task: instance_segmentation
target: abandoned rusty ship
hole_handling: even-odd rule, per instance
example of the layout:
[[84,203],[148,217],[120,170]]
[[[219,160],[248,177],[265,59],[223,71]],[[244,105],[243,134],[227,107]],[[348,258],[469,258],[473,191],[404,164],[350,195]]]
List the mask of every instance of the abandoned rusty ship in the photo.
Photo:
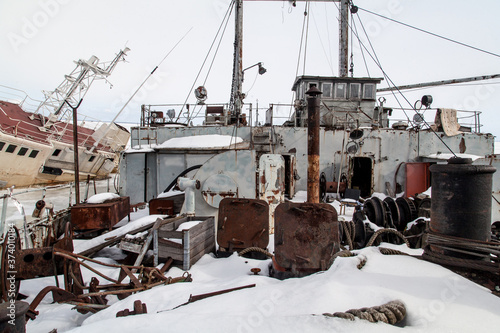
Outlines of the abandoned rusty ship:
[[[499,263],[500,179],[496,169],[500,164],[494,152],[494,135],[480,132],[479,116],[472,114],[473,123],[460,124],[460,111],[449,108],[431,109],[432,96],[426,94],[409,109],[416,114],[403,120],[390,119],[393,111],[383,98],[377,98],[378,85],[389,77],[350,77],[348,44],[349,16],[359,10],[350,0],[338,0],[340,28],[339,76],[299,75],[291,85],[295,101],[290,105],[270,104],[264,125],[254,121],[252,104],[245,103],[242,88],[243,72],[257,65],[260,75],[267,71],[261,63],[242,69],[243,0],[233,0],[228,10],[236,16],[232,91],[229,103],[207,104],[207,90],[203,85],[195,89],[197,104],[142,105],[140,126],[130,128],[130,148],[121,152],[117,193],[71,207],[71,224],[64,218],[53,218],[56,224],[39,248],[26,248],[26,231],[5,227],[2,254],[2,297],[6,304],[14,303],[22,281],[57,275],[64,276],[64,286],[46,286],[29,304],[17,301],[19,321],[36,320],[37,308],[49,292],[55,302],[69,304],[82,313],[97,313],[87,318],[88,326],[96,330],[110,312],[117,317],[152,314],[152,320],[175,317],[177,308],[193,307],[192,303],[224,294],[258,295],[266,287],[267,298],[274,291],[303,289],[302,283],[311,283],[319,289],[311,293],[320,300],[330,299],[349,284],[334,287],[331,281],[348,270],[348,278],[358,279],[358,271],[381,274],[382,288],[362,291],[371,300],[364,306],[344,312],[324,313],[320,318],[335,319],[333,324],[310,322],[301,330],[340,327],[346,331],[370,330],[361,321],[386,323],[378,329],[443,329],[416,312],[424,303],[402,291],[394,280],[386,277],[384,269],[439,264],[478,283],[488,304],[499,304],[500,278]],[[301,310],[273,312],[256,326],[239,312],[234,318],[227,314],[244,303],[233,298],[232,302],[220,303],[207,311],[212,314],[224,311],[225,331],[249,331],[262,325],[264,331],[275,331],[279,325],[303,315]],[[145,294],[176,282],[183,282],[176,292],[186,292],[191,284],[198,295],[191,295],[185,304],[160,291],[162,303]],[[281,309],[291,300],[309,303],[305,295],[278,294],[272,306]],[[222,270],[205,274],[204,268],[236,262],[244,277],[237,280],[235,273]],[[117,250],[128,255],[112,263],[90,258]],[[397,272],[419,286],[417,293],[428,287],[426,277],[410,278],[407,272]],[[284,106],[291,110],[289,120],[279,123],[274,114]],[[396,254],[398,263],[374,268],[369,261],[389,262]],[[453,274],[454,288],[449,288],[459,298],[463,289]],[[213,276],[220,278],[228,288],[219,288],[214,292]],[[150,215],[129,221],[145,205]],[[433,123],[425,121],[422,112],[433,111]],[[259,284],[263,275],[273,280],[267,287]],[[356,320],[356,327],[340,322],[345,319]],[[216,325],[208,321],[203,328],[212,331]],[[493,318],[498,321],[498,315],[481,314],[482,318]],[[460,79],[465,82],[497,76]],[[193,125],[200,113],[203,124]],[[15,258],[9,268],[9,250]],[[234,286],[234,281],[247,281],[245,285]],[[304,311],[312,311],[315,305],[307,304]],[[9,271],[17,273],[11,283]],[[391,87],[400,93],[405,87]],[[448,281],[443,269],[440,278]],[[72,238],[88,238],[74,243]]]

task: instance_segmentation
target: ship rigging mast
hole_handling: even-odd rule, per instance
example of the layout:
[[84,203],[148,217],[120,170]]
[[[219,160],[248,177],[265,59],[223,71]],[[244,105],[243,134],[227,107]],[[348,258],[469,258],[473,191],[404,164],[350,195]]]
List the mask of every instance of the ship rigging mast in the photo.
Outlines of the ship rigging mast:
[[[77,66],[69,75],[65,75],[65,79],[54,91],[48,92],[44,91],[45,99],[39,106],[34,114],[40,114],[44,126],[38,127],[42,131],[48,131],[56,121],[60,121],[71,122],[72,116],[72,109],[67,105],[76,105],[85,95],[95,79],[106,79],[112,72],[119,61],[124,61],[125,55],[130,49],[126,47],[123,51],[122,49],[111,62],[104,67],[104,63],[99,63],[99,59],[95,56],[91,56],[89,60],[79,60],[75,62]],[[46,122],[44,114],[48,114],[48,119]],[[56,126],[52,129],[57,131]]]
[[[240,116],[244,97],[242,90],[243,74],[242,58],[243,52],[243,1],[283,1],[281,0],[235,0],[235,34],[234,51],[233,74],[230,103],[230,110],[238,120]],[[293,3],[306,1],[313,2],[340,2],[340,18],[339,59],[339,76],[343,77],[347,77],[349,68],[348,61],[348,26],[349,8],[350,0],[288,0]]]

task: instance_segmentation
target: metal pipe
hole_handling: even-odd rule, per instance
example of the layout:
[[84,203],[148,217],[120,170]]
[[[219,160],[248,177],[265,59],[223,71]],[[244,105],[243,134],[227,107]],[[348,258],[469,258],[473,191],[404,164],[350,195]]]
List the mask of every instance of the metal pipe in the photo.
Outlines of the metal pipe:
[[488,75],[472,77],[454,79],[446,80],[435,81],[422,83],[398,86],[391,87],[378,89],[377,88],[377,92],[382,92],[396,90],[402,90],[419,88],[444,85],[461,83],[479,81],[500,78],[500,74],[494,74],[492,75]]
[[197,180],[192,180],[188,178],[184,177],[178,177],[178,185],[181,191],[185,191],[185,200],[184,204],[185,208],[185,214],[188,216],[195,216],[195,189],[200,189],[200,182]]
[[308,159],[307,182],[307,203],[320,203],[319,179],[320,177],[319,162],[320,156],[319,157],[320,147],[319,140],[320,108],[321,94],[323,93],[314,85],[305,93],[309,96],[307,97],[308,111]]
[[79,103],[75,106],[73,106],[69,103],[67,99],[64,102],[72,109],[73,117],[73,141],[74,159],[73,157],[74,163],[74,168],[75,190],[75,194],[76,204],[80,204],[79,181],[79,167],[78,136],[77,113],[78,108],[84,99],[80,99]]
[[2,209],[0,221],[0,236],[2,236],[6,233],[4,229],[5,227],[6,216],[8,203],[8,195],[4,195],[2,198],[3,203],[2,204]]

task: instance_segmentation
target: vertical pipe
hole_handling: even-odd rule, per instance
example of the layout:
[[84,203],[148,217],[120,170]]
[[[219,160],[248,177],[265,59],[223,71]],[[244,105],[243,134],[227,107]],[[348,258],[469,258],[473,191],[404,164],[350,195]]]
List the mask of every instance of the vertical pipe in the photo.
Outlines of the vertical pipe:
[[308,111],[308,160],[307,183],[307,203],[320,203],[319,179],[320,177],[319,166],[319,152],[320,144],[319,146],[320,102],[322,92],[314,85],[305,93],[309,96],[307,97]]
[[72,108],[73,112],[73,142],[74,158],[75,188],[75,192],[76,204],[80,204],[79,182],[79,169],[78,146],[78,136],[77,113],[77,109],[81,102],[81,99],[80,102],[76,108]]
[[[148,176],[149,172],[148,163],[148,153],[145,153],[144,156],[145,156],[144,165],[144,185],[143,183],[144,191],[144,202],[148,202],[148,195],[147,191],[148,183]],[[157,180],[158,182],[158,179]]]
[[8,200],[8,196],[6,195],[5,194],[2,198],[2,209],[0,221],[0,236],[6,233],[4,229],[5,227],[7,208]]

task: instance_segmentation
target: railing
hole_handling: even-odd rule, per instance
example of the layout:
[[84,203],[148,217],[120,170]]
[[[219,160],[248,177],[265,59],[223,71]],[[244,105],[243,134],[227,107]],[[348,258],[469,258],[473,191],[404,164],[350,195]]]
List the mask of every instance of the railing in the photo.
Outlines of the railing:
[[[424,124],[426,123],[430,125],[434,123],[435,117],[437,109],[436,108],[421,110],[420,113],[424,118],[426,122],[419,121],[413,118],[416,113],[412,110],[404,109],[405,113],[402,108],[393,108],[393,112],[391,117],[389,119],[391,125],[397,122],[406,122],[410,127],[414,126],[418,126],[424,128],[428,127]],[[482,112],[478,111],[457,110],[457,118],[459,125],[463,128],[470,129],[471,132],[480,133],[482,126],[480,122],[480,116]]]
[[[38,108],[42,101],[31,98],[25,91],[3,85],[0,85],[0,100],[4,100],[4,101],[19,105],[24,111],[34,113]],[[106,123],[106,122],[90,116],[79,113],[78,112],[79,126],[87,128],[93,131],[95,131],[102,125]],[[50,135],[49,140],[71,144],[72,144],[72,136],[65,140],[64,135],[67,130],[72,130],[72,122],[67,122],[57,131],[55,131]],[[25,139],[32,141],[37,142],[34,138],[41,133],[36,125],[29,123],[34,128],[25,130],[28,132]],[[79,135],[80,139],[83,139],[83,146],[91,139],[91,135],[80,132]],[[0,124],[0,130],[5,131]],[[62,125],[56,124],[59,128]]]
[[[224,104],[198,105],[189,105],[184,108],[184,114],[180,117],[164,117],[154,118],[150,115],[156,113],[166,115],[171,110],[175,110],[176,115],[182,109],[182,105],[169,104],[151,105],[143,106],[141,122],[144,127],[151,126],[164,126],[171,120],[182,119],[190,121],[183,124],[188,125],[228,125],[227,114],[219,115],[223,118],[217,122],[212,122],[208,121],[213,114],[207,113],[206,108],[214,105],[227,106]],[[267,108],[258,107],[253,109],[252,104],[246,104],[242,111],[248,115],[247,122],[247,126],[270,126],[281,125],[288,121],[293,121],[292,117],[295,111],[294,106],[290,104],[270,104]],[[393,108],[392,114],[389,118],[389,128],[396,122],[406,122],[409,127],[416,127],[425,128],[429,125],[433,124],[437,109],[428,109],[419,111],[425,121],[419,121],[418,117],[414,119],[415,112],[412,110],[397,108]],[[480,111],[457,110],[457,117],[462,129],[469,130],[472,132],[480,133],[482,125],[480,123]],[[297,126],[297,122],[291,124]],[[160,119],[152,121],[150,119]],[[305,119],[301,123],[305,123]],[[345,123],[349,123],[348,119]]]

